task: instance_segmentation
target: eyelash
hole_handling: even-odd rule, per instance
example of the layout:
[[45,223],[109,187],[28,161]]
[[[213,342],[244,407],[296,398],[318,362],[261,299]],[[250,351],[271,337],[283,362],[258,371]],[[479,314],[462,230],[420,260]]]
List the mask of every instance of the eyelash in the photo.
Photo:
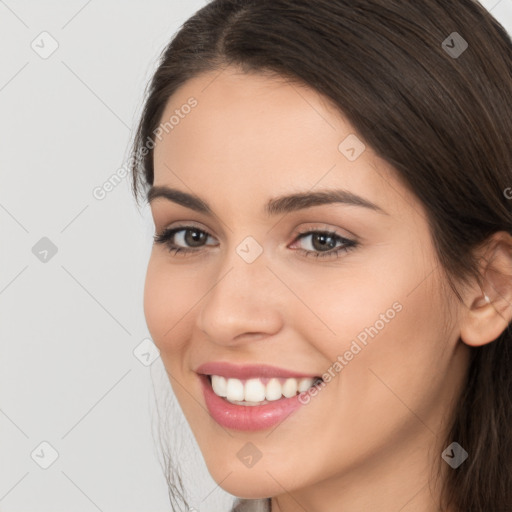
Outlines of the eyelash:
[[[343,237],[332,231],[318,230],[307,230],[297,234],[294,242],[311,235],[318,234],[326,235],[333,238],[338,242],[342,242],[344,246],[326,251],[311,251],[304,249],[295,249],[306,257],[323,258],[339,258],[343,254],[358,246],[358,242]],[[200,253],[203,249],[193,249],[180,247],[171,242],[175,234],[182,231],[194,231],[206,234],[209,238],[211,235],[206,231],[193,226],[178,226],[180,227],[165,229],[162,233],[154,235],[154,241],[158,244],[167,245],[170,253],[175,257],[179,252],[184,258],[187,254],[194,253]]]

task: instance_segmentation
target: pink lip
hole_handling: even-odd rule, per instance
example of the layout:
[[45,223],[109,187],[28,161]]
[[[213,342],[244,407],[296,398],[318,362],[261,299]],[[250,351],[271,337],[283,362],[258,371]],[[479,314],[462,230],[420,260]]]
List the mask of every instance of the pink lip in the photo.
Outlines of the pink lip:
[[195,371],[200,374],[222,376],[226,378],[236,378],[241,380],[260,377],[263,378],[312,378],[319,377],[319,375],[305,374],[266,365],[236,365],[231,363],[217,362],[211,362],[200,365]]
[[[208,411],[214,420],[223,427],[231,429],[247,431],[252,431],[268,429],[281,422],[296,410],[303,405],[298,399],[299,395],[289,398],[284,398],[259,406],[245,406],[233,404],[218,396],[214,393],[207,375],[199,375],[203,390],[203,394]],[[216,370],[212,375],[223,375]],[[250,377],[246,372],[244,376]]]

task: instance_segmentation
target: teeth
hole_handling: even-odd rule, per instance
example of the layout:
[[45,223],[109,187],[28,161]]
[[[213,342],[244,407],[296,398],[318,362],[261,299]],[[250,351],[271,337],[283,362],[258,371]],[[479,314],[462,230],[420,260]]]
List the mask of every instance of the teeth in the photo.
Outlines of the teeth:
[[221,397],[226,397],[227,395],[227,382],[225,378],[221,376],[212,376],[212,386],[215,393],[217,395]]
[[253,378],[246,381],[244,388],[244,396],[243,400],[253,402],[260,402],[265,400],[266,388],[264,384],[257,378]]
[[309,378],[304,378],[300,379],[292,378],[282,379],[274,378],[266,379],[266,385],[260,378],[254,378],[243,381],[238,379],[212,375],[211,380],[213,390],[216,395],[224,398],[233,403],[244,402],[244,405],[256,405],[270,401],[275,401],[283,397],[290,398],[301,392],[306,391],[313,385],[315,379]]
[[296,395],[298,390],[298,384],[297,379],[293,378],[290,378],[285,381],[282,391],[283,395],[288,398]]
[[281,384],[277,378],[271,378],[266,386],[266,390],[265,394],[267,401],[273,401],[282,398],[282,388]]
[[309,378],[304,378],[300,380],[298,384],[298,392],[304,392],[308,390],[313,384],[313,379]]
[[230,378],[227,381],[226,396],[229,400],[244,401],[244,385],[241,380]]

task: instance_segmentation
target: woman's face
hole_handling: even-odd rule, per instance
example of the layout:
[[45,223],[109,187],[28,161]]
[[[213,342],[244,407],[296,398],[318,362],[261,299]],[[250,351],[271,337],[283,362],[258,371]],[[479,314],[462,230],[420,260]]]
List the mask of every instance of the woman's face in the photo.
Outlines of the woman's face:
[[[397,180],[391,168],[358,139],[352,126],[313,90],[263,75],[238,74],[231,68],[191,79],[170,99],[161,122],[172,120],[155,140],[155,175],[151,206],[157,235],[174,228],[183,228],[152,248],[145,287],[145,314],[150,333],[159,349],[173,388],[214,479],[227,491],[240,497],[262,497],[334,485],[349,492],[356,481],[386,482],[390,468],[416,483],[408,488],[411,496],[419,489],[418,480],[439,457],[443,446],[428,451],[446,425],[466,368],[468,349],[458,340],[460,312],[448,295],[430,237],[425,212],[418,200]],[[235,379],[228,384],[231,401],[242,399],[244,390],[257,403],[262,392],[273,398],[263,405],[238,405],[214,395],[203,372]],[[293,376],[305,387],[311,383],[301,377],[324,377],[324,382],[297,396]],[[233,366],[202,367],[208,363],[229,363]],[[222,394],[223,379],[216,378],[217,391]],[[174,252],[170,245],[191,252]],[[291,395],[277,400],[273,393]],[[181,192],[179,197],[160,186]],[[277,199],[298,194],[303,198]]]

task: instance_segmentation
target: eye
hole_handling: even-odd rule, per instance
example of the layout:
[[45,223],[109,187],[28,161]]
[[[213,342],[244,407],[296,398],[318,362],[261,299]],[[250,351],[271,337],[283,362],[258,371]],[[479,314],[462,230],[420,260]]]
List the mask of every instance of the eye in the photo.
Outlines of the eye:
[[[336,258],[359,244],[354,240],[348,239],[332,231],[309,230],[301,233],[296,237],[294,244],[298,241],[306,241],[303,248],[296,249],[302,254],[307,257]],[[179,227],[164,229],[163,232],[154,236],[155,243],[166,245],[170,252],[174,255],[180,253],[184,256],[188,254],[203,252],[203,248],[207,245],[215,246],[219,243],[208,244],[208,240],[215,240],[213,236],[206,231],[194,226],[179,226]]]
[[213,237],[207,232],[194,226],[181,226],[179,227],[166,229],[161,233],[154,236],[155,243],[166,245],[172,254],[183,253],[188,253],[199,252],[201,247],[207,242],[209,238],[213,239]]
[[332,231],[325,231],[311,230],[299,234],[296,240],[303,241],[308,241],[303,245],[307,248],[299,248],[298,250],[307,257],[340,257],[342,253],[349,251],[357,246],[357,242],[354,240],[348,239]]

